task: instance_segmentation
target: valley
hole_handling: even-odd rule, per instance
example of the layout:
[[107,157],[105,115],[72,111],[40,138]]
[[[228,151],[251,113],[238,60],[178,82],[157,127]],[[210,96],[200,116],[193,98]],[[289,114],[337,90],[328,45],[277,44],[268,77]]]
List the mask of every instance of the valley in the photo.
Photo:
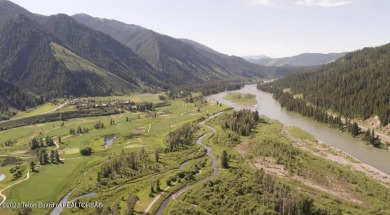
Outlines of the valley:
[[[270,215],[390,215],[390,86],[390,44],[386,44],[389,32],[386,27],[387,3],[335,0],[285,1],[230,1],[225,3],[189,1],[148,1],[72,2],[52,1],[0,0],[0,215],[7,215],[153,215],[265,214]],[[368,15],[362,19],[360,13],[363,9]]]
[[[144,112],[135,110],[127,111],[115,115],[72,119],[38,124],[38,126],[28,126],[2,131],[1,135],[15,140],[16,144],[6,148],[3,162],[10,161],[0,171],[6,175],[1,184],[2,188],[17,182],[14,186],[2,191],[8,202],[27,202],[33,205],[39,202],[47,204],[58,202],[66,195],[64,203],[87,202],[102,202],[103,208],[85,208],[69,207],[32,209],[33,214],[45,213],[78,214],[95,211],[103,213],[109,209],[122,213],[132,209],[134,213],[167,214],[178,214],[178,210],[190,213],[200,213],[204,210],[217,212],[216,208],[213,209],[193,194],[209,183],[220,183],[230,177],[234,178],[235,171],[242,171],[251,175],[255,168],[283,184],[304,190],[304,194],[314,200],[316,207],[311,206],[311,211],[329,209],[331,202],[340,202],[338,206],[333,205],[331,210],[342,211],[346,214],[365,214],[355,210],[371,211],[375,208],[363,206],[369,204],[381,204],[377,198],[371,197],[364,191],[358,191],[351,185],[329,178],[327,182],[317,178],[312,174],[324,174],[329,177],[336,173],[328,172],[328,167],[341,168],[348,182],[352,176],[372,181],[371,189],[377,189],[381,186],[390,186],[389,170],[380,166],[388,152],[380,150],[373,150],[357,139],[350,140],[349,136],[281,109],[279,104],[268,94],[257,90],[255,85],[248,85],[232,94],[237,95],[248,93],[255,95],[256,105],[244,105],[224,99],[231,91],[207,96],[207,104],[195,98],[194,103],[186,102],[181,99],[169,100],[169,104]],[[228,110],[229,106],[238,111],[244,109],[251,109],[261,115],[261,120],[253,129],[254,134],[224,136],[227,131],[221,130],[219,121],[233,112]],[[58,150],[61,161],[40,165],[32,151],[26,150],[32,134],[40,139],[48,136],[54,140],[54,146],[44,146],[45,151]],[[291,164],[286,164],[283,157],[271,157],[266,148],[256,148],[262,142],[276,144],[275,140],[282,141],[285,147],[306,155]],[[131,162],[125,157],[138,156],[144,153],[144,164],[133,169],[126,170],[119,166],[115,169],[110,170],[109,177],[102,176],[103,172],[123,162]],[[167,138],[174,132],[182,130],[191,122],[194,130],[189,139],[181,139],[179,146]],[[122,98],[139,102],[158,102],[161,94],[127,96]],[[289,125],[307,128],[317,128],[313,136],[298,128],[285,126],[264,116],[274,117]],[[22,178],[17,179],[7,172],[11,166],[19,166]],[[221,155],[223,150],[227,151],[229,158],[229,169],[222,168]],[[319,159],[319,163],[326,163],[327,167],[306,166],[304,159],[314,160]],[[371,157],[361,156],[356,148],[369,151],[378,155]],[[87,128],[88,132],[69,135],[69,129]],[[79,149],[91,147],[93,153],[88,156],[82,156]],[[228,111],[211,117],[206,121],[207,125],[198,124],[198,120],[206,119],[214,113]],[[30,172],[29,164],[31,160],[36,162],[35,172]],[[101,102],[117,99],[123,97],[100,97]],[[3,214],[13,214],[14,209],[1,209]],[[270,210],[266,203],[255,210]],[[207,152],[200,146],[194,143],[207,144]],[[98,122],[104,124],[104,128],[94,128]],[[321,193],[321,197],[308,190],[314,190]],[[108,136],[112,142],[105,148]],[[128,205],[126,198],[131,199],[134,204]],[[320,135],[327,130],[327,139]],[[325,195],[330,202],[326,203],[322,199]],[[372,158],[381,156],[379,162]],[[49,178],[53,178],[49,182],[41,183]],[[335,200],[340,197],[350,200]],[[348,148],[348,144],[353,144],[354,148]],[[30,174],[28,179],[23,178],[26,174]],[[63,108],[69,109],[69,102]],[[38,190],[44,191],[37,195]],[[56,140],[61,136],[61,142]],[[324,173],[314,173],[320,170]],[[239,207],[233,210],[243,210]]]

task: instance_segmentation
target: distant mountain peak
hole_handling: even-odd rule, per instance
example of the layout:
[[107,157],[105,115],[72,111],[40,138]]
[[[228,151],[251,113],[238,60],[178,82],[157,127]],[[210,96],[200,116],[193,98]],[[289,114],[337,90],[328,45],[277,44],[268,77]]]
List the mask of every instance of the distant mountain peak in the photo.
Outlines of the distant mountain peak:
[[265,55],[261,54],[259,55],[251,55],[243,56],[241,57],[247,60],[255,60],[267,58],[271,58]]
[[318,53],[303,53],[295,56],[280,58],[259,58],[257,59],[245,58],[249,61],[260,65],[269,66],[314,66],[326,64],[332,62],[343,56],[347,53],[345,52],[341,53],[330,53],[326,54]]

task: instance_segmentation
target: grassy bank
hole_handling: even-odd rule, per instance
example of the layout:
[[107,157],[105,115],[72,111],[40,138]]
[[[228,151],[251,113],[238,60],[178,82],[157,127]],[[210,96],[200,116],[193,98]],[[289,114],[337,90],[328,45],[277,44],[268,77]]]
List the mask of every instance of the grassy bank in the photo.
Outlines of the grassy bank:
[[230,100],[236,103],[244,105],[254,105],[257,103],[256,98],[256,96],[252,94],[247,94],[235,92],[231,93],[230,93],[222,98],[229,100]]

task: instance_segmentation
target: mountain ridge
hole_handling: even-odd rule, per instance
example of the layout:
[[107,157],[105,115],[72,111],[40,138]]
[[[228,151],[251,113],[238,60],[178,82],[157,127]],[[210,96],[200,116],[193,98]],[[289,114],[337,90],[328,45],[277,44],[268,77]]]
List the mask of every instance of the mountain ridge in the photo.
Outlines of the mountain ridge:
[[326,54],[318,53],[304,53],[297,55],[288,57],[276,58],[266,58],[254,59],[249,57],[245,58],[250,62],[266,66],[303,66],[301,67],[316,66],[326,64],[332,62],[333,62],[348,53],[347,52],[344,52],[340,53],[330,53]]

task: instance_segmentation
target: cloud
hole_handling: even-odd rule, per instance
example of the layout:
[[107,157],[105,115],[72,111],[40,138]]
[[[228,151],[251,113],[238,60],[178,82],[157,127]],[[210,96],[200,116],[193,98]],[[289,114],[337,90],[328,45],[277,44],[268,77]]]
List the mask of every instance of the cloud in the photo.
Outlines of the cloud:
[[295,1],[295,4],[301,6],[312,6],[329,7],[336,7],[346,5],[346,4],[350,4],[352,2],[349,0],[298,0],[300,1]]
[[262,5],[268,5],[266,6],[272,5],[272,0],[253,0],[254,2],[254,3]]

